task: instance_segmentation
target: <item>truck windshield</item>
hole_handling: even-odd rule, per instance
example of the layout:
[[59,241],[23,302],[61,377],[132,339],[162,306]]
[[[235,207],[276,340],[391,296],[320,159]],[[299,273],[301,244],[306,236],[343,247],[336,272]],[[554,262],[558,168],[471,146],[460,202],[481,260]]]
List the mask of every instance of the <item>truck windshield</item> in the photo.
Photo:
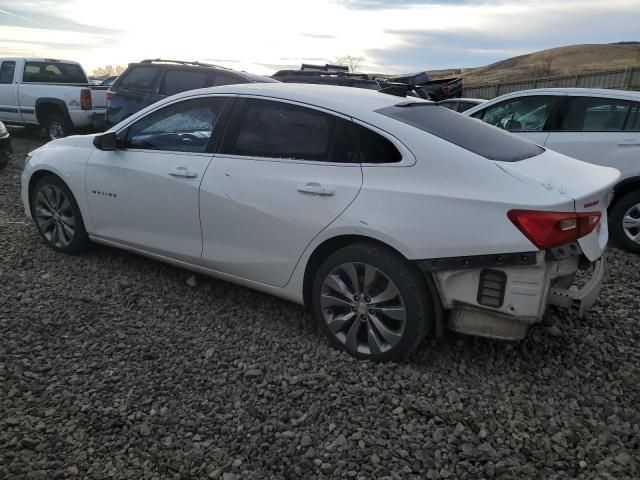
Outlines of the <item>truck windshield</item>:
[[87,84],[88,80],[82,68],[77,64],[41,61],[31,61],[25,63],[23,82],[30,83],[60,83]]
[[431,102],[406,102],[380,109],[376,112],[412,126],[442,139],[490,160],[499,161],[514,162],[537,156],[544,152],[543,148],[519,137],[489,125],[481,121],[455,112]]

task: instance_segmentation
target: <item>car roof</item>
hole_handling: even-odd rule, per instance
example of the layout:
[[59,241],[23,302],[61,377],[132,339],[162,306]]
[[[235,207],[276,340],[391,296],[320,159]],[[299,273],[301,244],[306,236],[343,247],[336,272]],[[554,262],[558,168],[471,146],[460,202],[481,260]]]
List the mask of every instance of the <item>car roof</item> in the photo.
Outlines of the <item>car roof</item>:
[[615,98],[629,98],[637,100],[640,99],[640,92],[624,90],[609,89],[587,88],[541,88],[539,89],[534,89],[522,90],[506,94],[496,98],[511,96],[538,94],[542,94],[561,95],[565,94],[574,95],[586,95],[605,96]]
[[481,103],[488,101],[485,99],[473,98],[463,97],[461,98],[451,98],[438,101],[437,103],[459,102],[461,101]]
[[[341,86],[294,83],[247,83],[206,88],[179,93],[172,98],[189,97],[197,95],[214,94],[234,94],[258,96],[262,96],[304,103],[349,115],[359,116],[383,108],[407,102],[407,98],[382,93],[372,90]],[[411,103],[427,101],[411,97]]]
[[0,61],[12,61],[23,60],[27,62],[48,62],[63,63],[81,65],[76,61],[54,58],[32,57],[0,57]]

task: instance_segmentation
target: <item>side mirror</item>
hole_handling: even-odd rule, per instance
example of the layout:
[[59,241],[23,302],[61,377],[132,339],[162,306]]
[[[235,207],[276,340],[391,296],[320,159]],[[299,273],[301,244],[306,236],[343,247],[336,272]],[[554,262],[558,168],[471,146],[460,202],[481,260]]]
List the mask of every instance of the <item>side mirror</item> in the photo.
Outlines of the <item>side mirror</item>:
[[108,132],[103,134],[95,136],[93,142],[94,146],[98,149],[104,151],[112,151],[117,149],[117,138],[115,132]]

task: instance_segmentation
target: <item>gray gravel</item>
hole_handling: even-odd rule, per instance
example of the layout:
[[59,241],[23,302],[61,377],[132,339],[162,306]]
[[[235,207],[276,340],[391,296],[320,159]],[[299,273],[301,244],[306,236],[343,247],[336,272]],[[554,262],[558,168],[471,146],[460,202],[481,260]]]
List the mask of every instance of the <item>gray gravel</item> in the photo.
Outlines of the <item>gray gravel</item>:
[[552,338],[543,328],[533,328],[525,341],[509,344],[447,334],[437,342],[429,341],[405,363],[379,365],[358,361],[329,347],[300,307],[248,290],[191,273],[101,246],[81,257],[62,256],[44,247],[23,214],[18,194],[22,157],[41,141],[14,130],[15,161],[0,176],[0,479],[82,478],[87,479],[296,479],[585,478],[640,478],[640,326],[640,259],[615,249],[608,251],[609,279],[598,304],[584,320],[560,318],[561,336]]

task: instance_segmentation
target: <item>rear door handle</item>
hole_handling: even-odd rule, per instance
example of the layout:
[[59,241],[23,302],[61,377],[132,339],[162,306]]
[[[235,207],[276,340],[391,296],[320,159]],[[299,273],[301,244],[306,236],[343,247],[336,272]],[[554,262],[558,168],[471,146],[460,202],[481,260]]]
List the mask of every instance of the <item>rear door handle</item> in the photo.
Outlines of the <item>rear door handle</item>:
[[640,140],[632,139],[625,139],[627,140],[623,140],[618,143],[618,146],[640,146]]
[[180,166],[182,167],[177,167],[169,171],[169,175],[177,177],[194,178],[198,177],[198,173],[194,171],[188,170],[187,167],[184,167]]
[[323,196],[333,196],[335,193],[335,188],[328,186],[324,186],[319,183],[315,182],[310,182],[303,185],[300,185],[297,190],[302,193],[313,194]]

